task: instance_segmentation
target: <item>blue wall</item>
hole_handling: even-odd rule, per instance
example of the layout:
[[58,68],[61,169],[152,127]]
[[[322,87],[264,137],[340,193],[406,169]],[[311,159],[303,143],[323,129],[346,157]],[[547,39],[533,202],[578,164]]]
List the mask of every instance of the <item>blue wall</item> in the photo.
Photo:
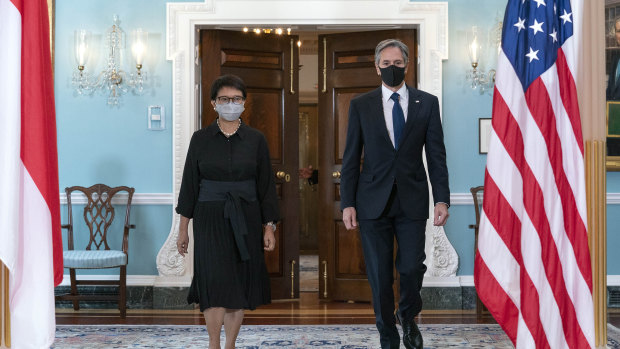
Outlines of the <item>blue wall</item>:
[[[57,111],[60,187],[75,185],[89,185],[100,182],[112,185],[130,185],[135,187],[137,193],[168,193],[172,192],[171,173],[172,145],[171,125],[172,105],[172,82],[171,63],[165,59],[165,21],[166,13],[164,0],[64,0],[56,2],[55,82]],[[449,59],[443,63],[443,115],[452,193],[469,193],[469,188],[483,183],[486,155],[478,154],[478,119],[491,117],[492,98],[490,93],[481,94],[469,88],[463,76],[469,65],[464,43],[465,31],[475,24],[487,31],[503,13],[506,1],[488,0],[464,1],[449,0]],[[133,28],[141,27],[149,32],[149,45],[154,55],[144,64],[154,85],[148,94],[142,96],[126,95],[120,108],[111,108],[105,105],[105,98],[100,95],[89,97],[76,97],[70,84],[73,68],[73,31],[80,27],[100,34],[111,25],[114,13],[120,17],[122,27],[128,35]],[[132,220],[138,227],[130,236],[130,257],[129,274],[146,275],[157,275],[155,263],[156,254],[168,235],[172,219],[171,206],[138,205],[133,209]],[[450,210],[451,216],[445,231],[460,257],[459,275],[473,275],[473,232],[467,225],[474,223],[473,205],[453,205]],[[164,105],[167,116],[167,129],[163,131],[148,131],[146,125],[147,105]],[[608,246],[620,246],[620,238],[613,228],[620,225],[620,205],[609,205],[608,210]],[[620,254],[608,253],[608,274],[620,275]],[[620,173],[610,173],[608,177],[608,192],[620,192]]]
[[[103,0],[92,1],[64,0],[56,2],[55,71],[55,87],[57,114],[60,189],[74,185],[89,186],[96,183],[133,186],[137,193],[170,193],[172,189],[171,162],[172,158],[172,134],[171,130],[172,82],[171,63],[165,59],[165,38],[166,0]],[[73,53],[73,34],[76,29],[88,29],[98,41],[112,23],[114,13],[119,16],[121,27],[128,37],[126,57],[130,58],[129,41],[131,30],[140,27],[149,32],[149,56],[144,65],[152,84],[149,92],[141,96],[134,95],[130,92],[122,97],[122,104],[118,109],[106,106],[106,98],[100,94],[77,97],[71,85],[71,77],[75,67]],[[132,222],[138,227],[130,233],[128,274],[157,275],[155,257],[169,233],[172,220],[171,207],[166,205],[135,205],[132,210]],[[147,126],[147,109],[148,105],[163,105],[167,116],[165,131],[148,131]],[[103,69],[103,54],[98,51],[99,56],[97,70]],[[133,65],[126,59],[123,66],[129,70]],[[66,222],[66,208],[63,207],[63,222]],[[66,245],[66,233],[62,234]]]

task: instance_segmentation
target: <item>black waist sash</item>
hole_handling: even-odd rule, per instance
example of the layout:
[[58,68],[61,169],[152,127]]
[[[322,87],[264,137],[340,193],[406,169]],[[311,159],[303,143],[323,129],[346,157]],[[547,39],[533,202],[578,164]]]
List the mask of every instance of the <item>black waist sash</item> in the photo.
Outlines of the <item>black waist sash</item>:
[[245,216],[241,204],[241,200],[248,202],[257,201],[256,188],[255,180],[237,181],[233,182],[225,181],[217,181],[202,179],[200,183],[200,188],[198,201],[224,201],[224,218],[230,221],[233,231],[234,238],[242,261],[249,261],[249,254],[245,239],[248,233]]

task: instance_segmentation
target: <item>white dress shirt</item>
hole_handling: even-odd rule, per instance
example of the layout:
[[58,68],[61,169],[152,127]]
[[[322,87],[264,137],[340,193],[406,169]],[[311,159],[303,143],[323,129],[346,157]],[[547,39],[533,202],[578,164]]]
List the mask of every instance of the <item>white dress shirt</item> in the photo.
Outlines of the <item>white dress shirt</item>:
[[[395,146],[394,135],[394,131],[392,113],[393,107],[395,102],[390,98],[394,92],[389,89],[382,83],[382,96],[384,116],[388,133],[393,145]],[[404,85],[395,93],[398,93],[400,97],[399,99],[401,107],[403,110],[405,122],[407,121],[408,111],[408,90],[406,84],[402,84]]]

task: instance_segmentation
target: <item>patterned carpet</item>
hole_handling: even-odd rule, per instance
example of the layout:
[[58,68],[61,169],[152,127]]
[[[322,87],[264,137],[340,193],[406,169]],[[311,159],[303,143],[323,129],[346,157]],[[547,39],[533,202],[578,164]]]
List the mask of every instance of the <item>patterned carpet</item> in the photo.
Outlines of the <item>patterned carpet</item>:
[[[52,348],[93,348],[206,348],[208,344],[208,336],[203,326],[128,326],[120,325],[98,326],[64,326],[57,326],[56,341]],[[257,326],[243,326],[237,341],[237,348],[251,349],[268,348],[296,348],[355,349],[379,348],[376,328],[372,325]],[[512,344],[498,325],[420,325],[424,337],[426,349],[441,348],[513,348]],[[620,348],[620,330],[609,325],[609,348]],[[222,345],[225,335],[222,331]]]

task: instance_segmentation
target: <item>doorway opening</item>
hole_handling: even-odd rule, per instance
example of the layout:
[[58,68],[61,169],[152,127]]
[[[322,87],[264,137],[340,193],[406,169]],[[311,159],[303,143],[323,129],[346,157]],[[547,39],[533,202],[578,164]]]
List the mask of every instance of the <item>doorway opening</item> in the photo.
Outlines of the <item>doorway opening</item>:
[[202,99],[200,120],[203,127],[214,122],[216,115],[205,101],[210,100],[208,86],[218,75],[235,74],[245,80],[248,90],[243,121],[264,134],[270,151],[272,167],[276,177],[276,189],[280,200],[281,218],[276,232],[279,243],[274,251],[265,254],[272,285],[272,299],[299,298],[299,291],[318,293],[320,299],[370,301],[370,293],[358,230],[345,230],[340,209],[340,173],[346,137],[349,102],[356,96],[376,89],[382,84],[374,66],[374,50],[377,43],[388,38],[399,38],[410,48],[409,57],[410,65],[405,80],[408,86],[418,87],[418,25],[391,25],[390,29],[370,27],[351,27],[328,30],[310,26],[296,27],[292,35],[284,35],[244,33],[241,27],[206,28],[199,30],[200,63],[197,78],[202,84],[200,95]]

